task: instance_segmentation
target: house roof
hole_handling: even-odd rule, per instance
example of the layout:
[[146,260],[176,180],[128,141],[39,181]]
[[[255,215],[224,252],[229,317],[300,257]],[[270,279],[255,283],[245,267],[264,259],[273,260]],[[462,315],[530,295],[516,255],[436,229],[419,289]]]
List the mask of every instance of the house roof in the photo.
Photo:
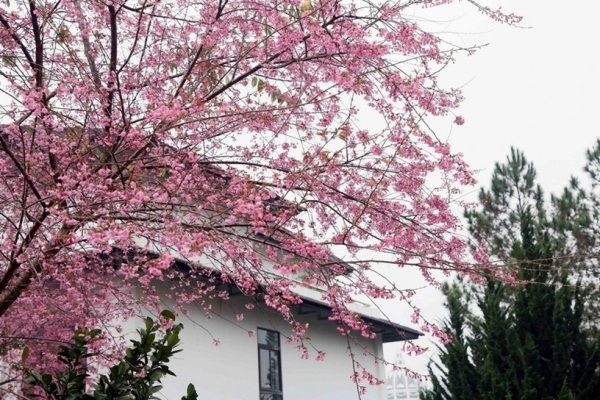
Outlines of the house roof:
[[[360,316],[362,320],[369,324],[374,332],[381,335],[383,343],[397,342],[417,339],[425,334],[421,332],[405,326],[395,323],[390,320],[367,315],[356,310],[350,310]],[[317,314],[317,318],[320,320],[328,319],[332,314],[332,307],[328,303],[299,293],[302,303],[295,306],[299,315],[311,314]],[[230,295],[244,295],[234,284],[227,284],[230,291]]]
[[[387,343],[418,339],[423,333],[408,327],[393,322],[389,320],[368,315],[357,310],[351,310],[360,316],[362,320],[369,324],[374,333],[381,334],[383,343]],[[332,307],[327,303],[304,294],[298,294],[302,301],[302,303],[295,306],[299,315],[306,314],[316,313],[319,320],[328,319],[332,314]],[[219,275],[219,271],[206,268],[205,271],[215,279],[217,284],[226,286],[231,295],[244,295],[234,283],[223,282]],[[110,258],[114,267],[119,268],[115,263],[116,259],[127,259],[134,254],[126,254],[116,248]],[[185,274],[189,272],[190,267],[185,261],[176,258],[173,267]],[[148,255],[157,256],[151,252],[147,252]]]
[[[371,325],[372,329],[375,333],[381,334],[383,343],[397,342],[402,341],[418,339],[419,336],[423,336],[423,333],[407,327],[390,321],[386,319],[377,318],[365,315],[359,312],[357,312],[365,322]],[[318,313],[318,319],[326,319],[332,314],[332,309],[330,305],[325,302],[313,299],[306,296],[299,296],[304,300],[302,304],[298,305],[299,314]]]

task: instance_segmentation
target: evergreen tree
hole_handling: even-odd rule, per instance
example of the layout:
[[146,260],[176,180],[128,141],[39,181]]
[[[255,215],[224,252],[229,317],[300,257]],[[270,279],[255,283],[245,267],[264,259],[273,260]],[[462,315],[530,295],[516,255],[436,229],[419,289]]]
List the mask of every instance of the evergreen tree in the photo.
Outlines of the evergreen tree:
[[[460,281],[443,287],[449,316],[443,328],[455,338],[453,342],[440,349],[440,363],[430,363],[433,387],[421,395],[421,399],[480,399],[484,400],[511,399],[547,400],[552,399],[597,399],[600,392],[600,346],[594,331],[585,329],[585,307],[591,293],[588,286],[582,284],[587,258],[581,253],[568,257],[570,251],[585,245],[583,238],[593,244],[593,225],[584,219],[594,209],[591,195],[582,191],[573,197],[574,188],[570,187],[560,198],[553,196],[551,207],[546,206],[541,188],[535,184],[536,170],[519,151],[512,149],[506,164],[496,164],[490,190],[481,189],[480,196],[483,206],[478,210],[469,210],[465,213],[472,236],[479,244],[485,244],[496,259],[518,278],[519,284],[510,286],[490,278],[483,289]],[[567,206],[567,193],[576,207],[569,212],[564,208],[558,214],[556,205]]]
[[587,190],[583,189],[579,179],[572,177],[568,185],[559,196],[552,196],[552,228],[556,240],[555,257],[560,258],[563,264],[569,266],[571,274],[578,277],[583,288],[586,292],[586,305],[584,315],[584,322],[587,329],[598,333],[597,323],[600,319],[600,266],[598,262],[600,230],[600,138],[593,147],[587,151],[585,171],[587,180],[592,184]]

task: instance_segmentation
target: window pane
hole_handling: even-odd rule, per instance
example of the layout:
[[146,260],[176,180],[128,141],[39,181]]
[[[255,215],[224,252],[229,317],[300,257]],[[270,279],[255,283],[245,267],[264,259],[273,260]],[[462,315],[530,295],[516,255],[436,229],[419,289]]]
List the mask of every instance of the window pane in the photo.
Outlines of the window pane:
[[261,394],[260,396],[260,400],[283,400],[283,396],[282,395],[274,394]]
[[398,373],[396,375],[396,387],[404,389],[405,387],[406,389],[406,379],[405,375],[402,375]]
[[279,348],[280,340],[278,332],[258,328],[257,333],[259,348],[258,348],[260,400],[283,400],[282,392],[281,371],[281,356]]
[[259,349],[259,362],[260,384],[260,388],[271,388],[270,360],[269,355],[269,350],[263,349]]
[[280,366],[279,351],[270,351],[270,374],[271,388],[276,390],[281,391],[280,372]]
[[271,347],[279,348],[279,333],[277,332],[260,329],[258,329],[258,343],[260,344],[267,345]]

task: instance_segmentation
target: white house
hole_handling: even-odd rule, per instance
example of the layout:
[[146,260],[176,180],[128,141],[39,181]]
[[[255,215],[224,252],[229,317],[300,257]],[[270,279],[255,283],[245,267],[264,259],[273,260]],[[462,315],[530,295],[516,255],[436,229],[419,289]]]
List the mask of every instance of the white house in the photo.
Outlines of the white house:
[[[227,287],[230,293],[229,300],[211,300],[212,311],[209,319],[203,307],[191,305],[187,309],[190,314],[178,316],[178,322],[183,324],[181,352],[170,362],[170,367],[178,376],[165,378],[160,395],[166,399],[180,399],[189,383],[194,383],[201,400],[350,400],[356,399],[371,400],[384,400],[386,396],[386,384],[368,387],[366,394],[359,397],[356,384],[350,379],[354,371],[349,348],[354,354],[355,360],[365,367],[377,378],[385,382],[385,369],[383,365],[375,362],[375,358],[383,358],[383,343],[417,339],[421,333],[407,327],[379,318],[378,311],[366,305],[353,304],[353,310],[360,314],[373,328],[377,335],[375,339],[364,339],[358,332],[355,338],[344,337],[337,332],[335,322],[328,320],[332,309],[320,299],[321,294],[318,288],[300,288],[297,292],[303,300],[302,304],[293,307],[293,313],[299,322],[309,324],[308,336],[311,340],[303,344],[309,349],[310,359],[302,359],[296,343],[287,343],[286,339],[291,331],[289,324],[277,313],[259,301],[244,295],[233,285]],[[315,360],[318,350],[326,352],[325,360]],[[139,319],[127,328],[132,332],[136,324],[141,324],[143,320]],[[250,302],[257,305],[249,311],[245,306]],[[165,307],[173,307],[172,303],[165,299]],[[243,320],[237,319],[243,313]]]

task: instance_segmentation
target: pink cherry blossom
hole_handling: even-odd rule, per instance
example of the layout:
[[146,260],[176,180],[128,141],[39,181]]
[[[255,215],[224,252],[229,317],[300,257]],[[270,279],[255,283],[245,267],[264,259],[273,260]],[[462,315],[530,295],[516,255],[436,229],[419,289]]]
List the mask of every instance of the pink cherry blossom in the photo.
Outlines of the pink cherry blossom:
[[[18,372],[23,347],[33,349],[27,363],[40,370],[53,365],[55,347],[69,339],[75,327],[119,329],[119,322],[133,317],[138,307],[161,308],[156,282],[171,286],[168,294],[185,316],[187,304],[196,303],[211,317],[214,301],[229,299],[224,283],[278,311],[293,329],[289,340],[300,344],[311,328],[294,320],[293,308],[303,301],[294,290],[302,286],[322,288],[341,335],[374,338],[369,326],[347,307],[357,295],[406,301],[413,293],[376,283],[371,270],[378,264],[418,270],[432,286],[439,284],[432,270],[476,277],[486,261],[485,252],[476,250],[473,264],[466,241],[459,235],[460,221],[449,209],[453,198],[475,181],[467,163],[428,129],[427,117],[451,115],[463,99],[459,90],[441,86],[436,75],[461,49],[454,49],[407,16],[406,2],[383,2],[312,0],[310,8],[295,2],[256,0],[157,1],[41,0],[13,0],[0,4],[0,89],[0,283],[0,330],[6,338],[0,344]],[[93,343],[107,360],[119,353],[112,337],[105,336]],[[378,384],[366,367],[357,366],[356,384]],[[516,23],[518,18],[472,4],[501,22]],[[413,7],[449,7],[450,0],[416,2]],[[352,267],[351,279],[338,279]],[[416,309],[414,321],[424,320]]]

